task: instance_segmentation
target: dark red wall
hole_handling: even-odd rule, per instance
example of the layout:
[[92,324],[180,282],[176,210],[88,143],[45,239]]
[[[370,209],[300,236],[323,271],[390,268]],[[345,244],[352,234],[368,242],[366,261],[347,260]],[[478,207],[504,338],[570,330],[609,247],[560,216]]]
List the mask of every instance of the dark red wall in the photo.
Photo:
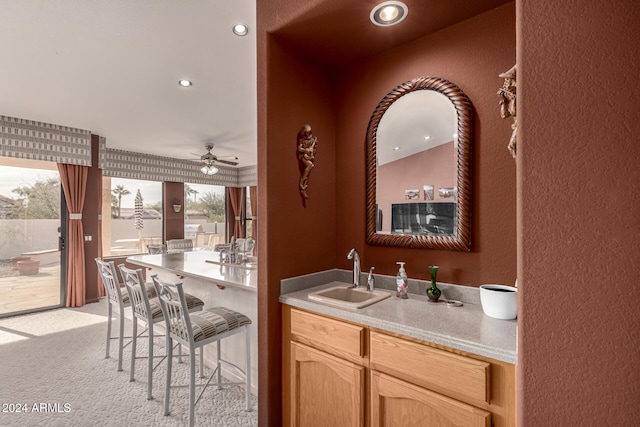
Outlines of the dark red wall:
[[[506,148],[511,133],[510,122],[500,117],[496,91],[503,84],[498,74],[511,68],[515,62],[515,5],[509,4],[399,47],[353,69],[342,78],[339,86],[337,152],[336,156],[338,189],[337,254],[346,254],[353,245],[361,252],[363,265],[373,265],[380,274],[396,274],[396,261],[407,261],[407,272],[411,278],[428,278],[428,265],[439,264],[439,280],[473,286],[488,283],[513,284],[516,277],[516,196],[515,163]],[[474,173],[472,224],[472,248],[470,253],[439,250],[405,249],[365,245],[365,165],[367,124],[372,112],[385,95],[399,84],[419,76],[435,76],[447,79],[459,86],[471,100],[475,110],[475,128],[473,145]],[[337,268],[351,268],[346,256],[338,256]]]
[[533,426],[555,425],[570,426],[636,426],[640,417],[640,294],[637,287],[640,273],[640,147],[638,140],[640,125],[638,71],[640,67],[640,3],[634,0],[619,0],[614,2],[584,1],[578,3],[560,2],[520,1],[518,8],[519,43],[518,47],[519,139],[518,143],[519,221],[519,375],[520,425]]
[[[486,281],[512,284],[516,274],[516,203],[515,164],[506,148],[511,133],[510,122],[500,118],[496,90],[503,84],[498,74],[511,68],[515,61],[515,6],[509,4],[393,50],[339,72],[309,50],[282,35],[276,35],[286,16],[295,13],[258,2],[258,159],[260,242],[258,257],[260,261],[258,298],[259,352],[259,425],[281,425],[281,330],[279,296],[281,279],[333,268],[351,268],[345,254],[354,246],[361,252],[364,265],[374,265],[380,274],[394,274],[397,260],[407,261],[410,278],[427,278],[427,265],[438,263],[441,267],[440,280],[476,286]],[[393,87],[422,74],[443,77],[459,85],[475,105],[473,244],[471,253],[366,246],[365,239],[365,135],[369,118],[378,103]],[[310,123],[319,143],[316,165],[311,174],[308,201],[303,204],[298,191],[299,170],[296,155],[296,134],[304,123]],[[295,10],[301,14],[313,7],[307,3]],[[299,15],[294,18],[310,27],[318,23],[304,21]]]
[[[258,241],[267,243],[259,245],[258,259],[260,259],[259,282],[269,284],[258,289],[259,332],[259,382],[260,386],[259,415],[261,425],[279,425],[281,413],[280,404],[281,383],[273,379],[279,376],[281,362],[279,285],[280,279],[335,267],[336,219],[335,144],[335,114],[332,102],[332,88],[327,78],[313,66],[301,60],[280,41],[271,37],[263,40],[269,64],[269,98],[260,97],[263,109],[270,111],[268,122],[259,121],[259,134],[270,142],[258,149],[259,192],[258,201],[258,217],[260,221]],[[303,201],[298,190],[300,172],[297,155],[297,135],[304,124],[309,124],[318,141],[314,168],[310,174],[308,191],[309,199]],[[258,87],[265,87],[264,75],[259,74]]]
[[82,213],[83,232],[85,236],[91,236],[92,240],[84,242],[85,258],[85,297],[87,303],[98,302],[98,273],[97,266],[94,260],[99,254],[99,247],[100,241],[98,237],[100,233],[100,224],[99,217],[101,213],[99,208],[99,204],[102,196],[101,188],[102,173],[98,167],[99,149],[99,135],[91,135],[92,153],[92,166],[89,168],[87,180],[85,200]]
[[[184,239],[184,211],[185,207],[184,198],[184,183],[168,182],[163,182],[163,237],[164,241],[174,239]],[[175,200],[178,200],[182,206],[180,212],[174,212],[173,205]]]

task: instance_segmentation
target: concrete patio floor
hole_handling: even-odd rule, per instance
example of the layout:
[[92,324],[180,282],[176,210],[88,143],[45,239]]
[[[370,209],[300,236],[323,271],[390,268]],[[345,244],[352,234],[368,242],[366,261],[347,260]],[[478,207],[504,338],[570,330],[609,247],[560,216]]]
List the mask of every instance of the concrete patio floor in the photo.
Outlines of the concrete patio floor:
[[33,275],[23,276],[13,275],[9,275],[5,272],[0,272],[0,317],[8,313],[19,312],[44,307],[56,306],[60,304],[60,263],[47,264],[49,265],[40,266],[38,274]]

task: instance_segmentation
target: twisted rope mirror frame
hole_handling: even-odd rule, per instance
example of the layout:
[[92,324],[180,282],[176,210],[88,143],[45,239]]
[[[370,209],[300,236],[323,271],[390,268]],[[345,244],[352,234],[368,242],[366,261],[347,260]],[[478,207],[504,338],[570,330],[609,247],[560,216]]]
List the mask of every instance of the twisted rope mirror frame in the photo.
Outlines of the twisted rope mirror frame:
[[[388,246],[469,251],[471,247],[472,168],[473,114],[473,106],[462,90],[448,80],[436,77],[423,76],[413,79],[396,87],[383,98],[374,111],[369,122],[367,132],[366,232],[367,244]],[[381,234],[376,233],[376,182],[377,164],[376,147],[377,129],[382,117],[389,107],[402,96],[418,90],[434,90],[446,96],[454,106],[457,116],[458,139],[457,160],[457,220],[452,235],[441,235]]]

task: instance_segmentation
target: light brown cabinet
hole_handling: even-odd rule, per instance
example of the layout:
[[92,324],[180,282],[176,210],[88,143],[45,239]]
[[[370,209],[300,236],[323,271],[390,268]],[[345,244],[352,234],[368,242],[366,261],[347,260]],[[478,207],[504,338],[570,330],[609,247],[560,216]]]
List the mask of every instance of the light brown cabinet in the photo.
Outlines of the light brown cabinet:
[[365,401],[365,368],[304,345],[293,342],[291,347],[292,355],[292,374],[291,405],[292,425],[309,427],[344,426],[359,427],[364,425]]
[[401,380],[372,370],[371,375],[371,427],[443,427],[454,426],[489,427],[491,416],[489,412],[482,410]]
[[368,426],[372,427],[393,426],[435,426],[510,427],[516,425],[516,376],[515,365],[455,350],[418,340],[309,312],[283,305],[283,401],[285,426]]

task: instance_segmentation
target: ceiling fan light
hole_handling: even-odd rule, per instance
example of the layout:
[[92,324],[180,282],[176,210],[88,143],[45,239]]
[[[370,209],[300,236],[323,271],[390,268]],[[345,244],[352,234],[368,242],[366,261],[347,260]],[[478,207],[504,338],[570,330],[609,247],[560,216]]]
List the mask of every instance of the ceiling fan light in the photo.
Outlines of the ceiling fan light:
[[204,164],[200,169],[200,171],[204,174],[209,175],[213,175],[219,172],[219,169],[213,165],[211,164]]

